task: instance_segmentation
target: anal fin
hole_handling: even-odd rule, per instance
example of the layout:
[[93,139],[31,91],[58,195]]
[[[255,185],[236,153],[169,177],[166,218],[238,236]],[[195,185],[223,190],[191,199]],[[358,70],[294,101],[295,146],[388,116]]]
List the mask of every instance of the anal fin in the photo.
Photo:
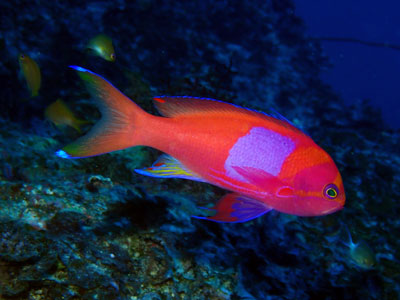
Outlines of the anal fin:
[[210,210],[214,210],[217,212],[212,217],[193,216],[194,218],[210,220],[216,222],[225,222],[236,223],[245,222],[252,219],[256,218],[273,209],[262,202],[236,193],[231,193],[226,195],[218,201],[214,207],[204,209]]

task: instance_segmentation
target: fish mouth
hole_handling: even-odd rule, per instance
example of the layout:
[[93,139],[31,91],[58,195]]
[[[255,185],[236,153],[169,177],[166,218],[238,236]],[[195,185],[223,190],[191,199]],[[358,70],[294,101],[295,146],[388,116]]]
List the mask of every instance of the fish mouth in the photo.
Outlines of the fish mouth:
[[321,212],[321,215],[326,215],[331,214],[340,210],[343,209],[344,206],[342,204],[338,203],[333,206]]

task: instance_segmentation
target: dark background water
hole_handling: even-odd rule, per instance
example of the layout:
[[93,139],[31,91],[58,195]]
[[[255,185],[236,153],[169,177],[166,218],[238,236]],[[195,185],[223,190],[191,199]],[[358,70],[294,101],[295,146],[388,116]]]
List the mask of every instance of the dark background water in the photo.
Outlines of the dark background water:
[[[348,103],[353,103],[359,99],[370,99],[374,106],[382,110],[384,118],[389,125],[395,128],[400,128],[400,97],[398,88],[400,75],[400,51],[387,48],[371,47],[355,43],[333,42],[322,42],[323,50],[329,58],[333,66],[321,74],[323,79],[333,87],[343,98]],[[332,0],[319,1],[307,0],[295,0],[296,8],[295,13],[304,19],[310,36],[321,37],[343,37],[356,38],[362,40],[396,44],[400,44],[400,20],[399,16],[400,2],[393,0],[380,2],[372,1],[360,1]]]

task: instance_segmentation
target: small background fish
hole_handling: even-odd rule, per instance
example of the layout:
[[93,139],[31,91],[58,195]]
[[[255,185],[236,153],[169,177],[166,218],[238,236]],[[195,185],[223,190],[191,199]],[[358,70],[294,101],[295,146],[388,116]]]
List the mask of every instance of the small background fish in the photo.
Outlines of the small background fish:
[[31,58],[27,55],[23,53],[19,55],[19,63],[21,71],[26,82],[28,88],[32,97],[38,96],[38,94],[41,84],[41,74],[40,69],[37,63]]
[[75,128],[80,134],[81,130],[81,126],[89,123],[90,122],[76,118],[74,114],[64,102],[62,99],[58,99],[46,108],[45,113],[46,118],[50,120],[54,124],[58,127],[65,126],[65,125]]
[[346,229],[348,237],[348,242],[344,244],[349,248],[348,250],[349,256],[352,262],[357,266],[363,269],[370,269],[376,266],[376,257],[374,252],[370,246],[369,246],[365,240],[358,239],[355,243],[349,230],[346,225]]
[[114,62],[116,58],[115,51],[113,46],[112,39],[108,36],[104,34],[99,34],[91,39],[87,44],[87,48],[91,50],[92,53],[99,56],[108,61]]

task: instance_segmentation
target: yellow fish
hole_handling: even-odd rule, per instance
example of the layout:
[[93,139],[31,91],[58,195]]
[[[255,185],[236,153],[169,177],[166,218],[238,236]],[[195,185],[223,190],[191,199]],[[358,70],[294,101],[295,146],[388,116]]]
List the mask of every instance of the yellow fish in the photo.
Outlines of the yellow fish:
[[108,61],[114,62],[116,58],[115,51],[112,43],[112,39],[108,36],[103,34],[99,34],[93,38],[88,42],[87,48],[93,51],[94,54],[99,56]]
[[41,84],[41,74],[40,69],[36,62],[31,58],[25,54],[20,54],[19,57],[19,62],[22,74],[23,74],[27,83],[28,89],[29,89],[31,93],[31,97],[33,97],[38,96],[38,92],[40,88]]
[[68,107],[61,99],[57,99],[57,100],[48,106],[45,111],[45,115],[47,119],[48,119],[58,127],[66,125],[75,128],[80,134],[81,130],[79,126],[90,123],[87,121],[76,118],[74,114]]
[[347,227],[346,228],[348,235],[348,243],[346,244],[349,248],[349,255],[353,263],[357,265],[359,267],[363,269],[368,269],[373,268],[376,264],[376,260],[375,255],[373,251],[365,241],[361,240],[356,243],[353,242],[350,232]]

